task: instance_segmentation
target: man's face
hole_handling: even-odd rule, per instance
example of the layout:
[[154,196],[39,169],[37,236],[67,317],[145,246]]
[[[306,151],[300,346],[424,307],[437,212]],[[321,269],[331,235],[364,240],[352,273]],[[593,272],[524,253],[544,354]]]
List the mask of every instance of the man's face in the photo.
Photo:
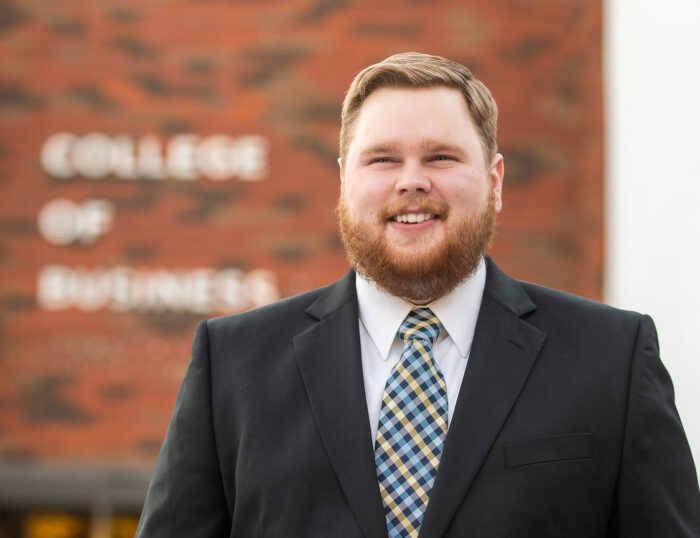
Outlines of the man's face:
[[503,162],[499,154],[487,167],[482,145],[464,99],[459,91],[445,86],[421,89],[382,88],[372,93],[362,105],[345,161],[341,166],[341,196],[338,207],[341,231],[352,265],[360,272],[391,293],[419,303],[425,303],[447,293],[472,272],[488,245],[493,229],[495,214],[500,211]]

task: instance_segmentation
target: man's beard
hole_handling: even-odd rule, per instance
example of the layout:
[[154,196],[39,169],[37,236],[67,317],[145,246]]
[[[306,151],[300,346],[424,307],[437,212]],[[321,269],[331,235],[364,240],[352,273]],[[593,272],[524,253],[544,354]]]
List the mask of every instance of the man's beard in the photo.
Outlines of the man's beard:
[[[389,216],[395,215],[415,200],[404,201],[397,207],[388,208],[378,217],[379,225],[373,225],[353,220],[349,215],[341,193],[336,209],[341,235],[349,261],[357,273],[374,282],[388,293],[410,301],[424,303],[446,295],[473,273],[489,245],[495,229],[495,197],[491,190],[488,200],[481,212],[469,217],[464,217],[445,228],[445,236],[432,247],[425,242],[417,241],[415,252],[399,253],[392,251],[383,233]],[[447,206],[436,206],[425,200],[421,200],[419,213],[435,213],[446,223],[449,210]]]

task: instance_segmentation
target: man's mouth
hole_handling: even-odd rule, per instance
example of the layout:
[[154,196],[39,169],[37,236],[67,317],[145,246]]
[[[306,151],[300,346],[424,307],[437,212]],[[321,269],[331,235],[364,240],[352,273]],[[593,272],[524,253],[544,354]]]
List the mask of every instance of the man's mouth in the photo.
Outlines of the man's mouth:
[[421,223],[425,221],[434,219],[438,218],[438,215],[431,213],[405,213],[403,214],[395,215],[389,218],[389,220],[394,222],[414,224]]

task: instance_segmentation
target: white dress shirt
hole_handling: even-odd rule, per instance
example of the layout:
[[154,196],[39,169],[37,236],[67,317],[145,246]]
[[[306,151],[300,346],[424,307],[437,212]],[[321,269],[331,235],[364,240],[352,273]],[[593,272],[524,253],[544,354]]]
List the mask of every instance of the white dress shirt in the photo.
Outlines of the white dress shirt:
[[[356,285],[359,308],[359,326],[364,384],[373,442],[375,442],[382,399],[385,386],[393,368],[400,359],[404,346],[397,334],[400,325],[415,306],[400,298],[388,294],[366,279],[357,274]],[[433,356],[445,378],[448,396],[448,425],[451,420],[468,360],[486,279],[486,267],[483,257],[474,273],[451,292],[427,305],[440,320],[441,328],[439,336],[433,347]]]

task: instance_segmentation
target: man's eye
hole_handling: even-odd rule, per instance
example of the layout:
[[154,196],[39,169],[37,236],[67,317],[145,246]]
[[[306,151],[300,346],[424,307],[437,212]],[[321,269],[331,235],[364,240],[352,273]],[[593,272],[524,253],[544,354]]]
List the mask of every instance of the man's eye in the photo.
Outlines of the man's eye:
[[452,156],[453,155],[439,154],[441,155],[436,155],[431,158],[430,160],[439,161],[443,161],[456,160],[456,157]]
[[392,162],[392,159],[389,157],[375,157],[377,158],[373,158],[370,160],[370,164],[375,163],[385,163]]

